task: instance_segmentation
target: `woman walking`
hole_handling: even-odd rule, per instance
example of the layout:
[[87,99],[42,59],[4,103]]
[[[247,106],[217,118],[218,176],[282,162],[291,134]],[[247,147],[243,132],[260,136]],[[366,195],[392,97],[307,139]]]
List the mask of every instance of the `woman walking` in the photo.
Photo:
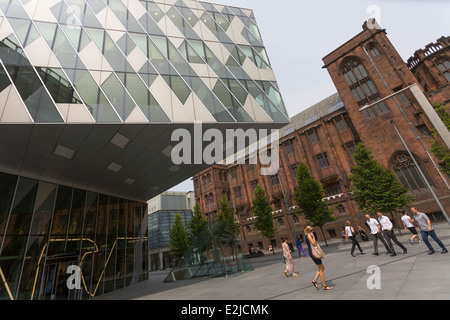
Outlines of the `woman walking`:
[[295,277],[299,275],[295,273],[294,268],[293,260],[290,252],[289,247],[287,243],[288,239],[289,238],[286,237],[282,238],[282,243],[283,255],[285,259],[286,267],[285,271],[284,272],[287,278],[289,276],[288,272],[290,271],[292,272],[292,276]]
[[308,247],[308,251],[309,255],[313,261],[318,267],[318,270],[312,282],[314,286],[318,289],[319,289],[317,282],[317,281],[320,275],[320,277],[322,282],[323,290],[332,290],[333,288],[334,287],[327,286],[325,282],[324,271],[325,268],[321,259],[316,258],[313,256],[311,246],[315,246],[316,244],[316,240],[313,233],[313,229],[310,225],[305,228],[305,236],[306,234],[305,240]]
[[350,221],[346,221],[345,225],[346,239],[350,238],[352,242],[351,254],[354,258],[355,257],[354,252],[356,245],[363,256],[364,253],[360,246],[359,242],[357,241],[356,236],[354,229],[351,225]]

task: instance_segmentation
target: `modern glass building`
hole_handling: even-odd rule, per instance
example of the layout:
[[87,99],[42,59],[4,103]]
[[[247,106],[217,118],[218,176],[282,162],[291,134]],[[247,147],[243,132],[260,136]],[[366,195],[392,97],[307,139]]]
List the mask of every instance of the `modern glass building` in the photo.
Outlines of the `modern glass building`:
[[[206,168],[209,164],[175,165],[171,160],[171,152],[176,144],[171,137],[175,129],[183,128],[194,134],[194,124],[201,122],[204,130],[215,127],[222,132],[230,128],[280,128],[290,122],[253,14],[251,10],[189,0],[0,0],[0,299],[86,299],[146,279],[148,258],[146,201]],[[80,288],[68,285],[67,279],[79,280]]]

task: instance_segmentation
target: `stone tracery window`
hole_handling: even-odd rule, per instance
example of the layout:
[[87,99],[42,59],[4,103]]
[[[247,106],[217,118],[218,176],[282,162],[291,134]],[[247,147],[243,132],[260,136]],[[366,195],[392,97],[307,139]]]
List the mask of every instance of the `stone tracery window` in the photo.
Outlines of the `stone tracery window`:
[[450,60],[447,58],[442,58],[437,61],[437,66],[442,73],[443,73],[447,80],[448,81],[450,82]]
[[[400,153],[393,159],[392,166],[393,170],[404,187],[411,190],[418,190],[426,188],[426,184],[423,179],[418,169],[415,165],[413,159],[409,155],[404,153]],[[420,162],[416,161],[418,164],[422,172],[424,172],[423,168]]]
[[[358,58],[352,57],[346,59],[341,66],[342,73],[354,96],[360,108],[373,103],[381,99],[381,97],[372,81],[372,80]],[[388,111],[388,109],[383,101],[363,110],[362,111],[366,119],[369,119]]]

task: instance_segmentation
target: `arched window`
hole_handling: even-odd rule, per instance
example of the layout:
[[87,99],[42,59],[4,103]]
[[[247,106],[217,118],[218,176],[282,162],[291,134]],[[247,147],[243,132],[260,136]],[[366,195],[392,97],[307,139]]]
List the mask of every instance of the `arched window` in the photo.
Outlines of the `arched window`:
[[[392,167],[395,173],[402,184],[406,189],[415,190],[425,189],[426,185],[419,171],[415,165],[413,160],[408,154],[404,153],[399,153],[393,158]],[[416,160],[421,170],[425,174],[422,166],[419,161]],[[429,179],[427,180],[431,183]]]
[[[351,90],[360,108],[373,103],[381,99],[381,97],[374,85],[370,77],[358,58],[348,58],[343,63],[341,68],[345,79]],[[383,113],[389,111],[383,101],[368,108],[363,109],[362,111],[366,119],[369,119]]]
[[283,227],[284,226],[284,222],[282,218],[278,218],[278,220],[277,220],[280,227]]
[[450,60],[447,58],[440,58],[437,62],[437,66],[442,73],[443,73],[447,80],[448,81],[450,82]]
[[368,45],[368,49],[370,53],[371,53],[373,57],[376,57],[380,55],[380,52],[377,45],[375,44],[377,43],[372,42]]

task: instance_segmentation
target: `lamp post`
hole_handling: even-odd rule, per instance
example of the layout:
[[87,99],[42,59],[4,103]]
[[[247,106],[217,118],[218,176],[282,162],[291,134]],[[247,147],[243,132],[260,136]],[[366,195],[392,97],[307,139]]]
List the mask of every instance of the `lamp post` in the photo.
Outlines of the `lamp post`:
[[[404,111],[398,102],[395,95],[388,86],[376,65],[368,53],[366,49],[361,42],[361,47],[369,59],[371,63],[375,69],[383,83],[392,97],[395,103],[411,129],[420,143],[423,148],[441,177],[444,181],[445,185],[449,188],[448,184],[442,174],[437,168],[435,163],[431,157],[416,131],[407,117]],[[420,174],[438,205],[448,223],[450,224],[450,219],[447,214],[441,203],[429,183],[428,180],[412,154],[403,138],[395,125],[394,121],[392,120],[390,121],[393,126],[397,134],[400,138]],[[361,111],[369,106],[366,106],[362,108],[359,110]],[[379,101],[374,102],[378,103]]]

